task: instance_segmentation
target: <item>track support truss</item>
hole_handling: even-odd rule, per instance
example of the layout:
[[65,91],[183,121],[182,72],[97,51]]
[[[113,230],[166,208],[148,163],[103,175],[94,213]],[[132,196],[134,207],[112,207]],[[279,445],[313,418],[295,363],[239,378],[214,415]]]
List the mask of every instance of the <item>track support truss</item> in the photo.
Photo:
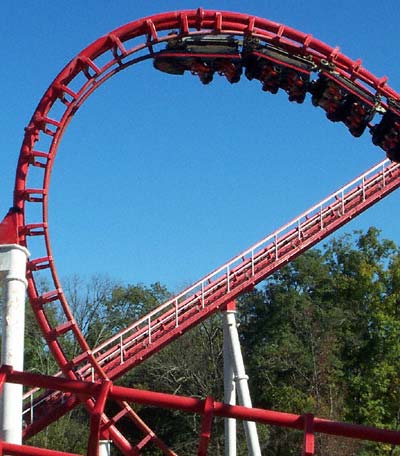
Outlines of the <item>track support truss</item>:
[[[303,455],[314,455],[314,434],[319,433],[392,444],[400,446],[400,432],[380,429],[317,418],[309,414],[299,415],[234,405],[230,405],[215,401],[210,396],[203,400],[194,398],[117,386],[111,383],[105,389],[104,382],[85,382],[16,371],[9,366],[1,366],[0,371],[0,380],[27,386],[37,386],[81,395],[87,397],[101,397],[101,402],[110,400],[127,402],[164,408],[168,408],[198,415],[202,417],[202,425],[199,439],[198,456],[205,456],[212,430],[212,423],[213,417],[224,417],[248,421],[252,421],[265,425],[276,426],[299,430],[304,432]],[[20,446],[2,444],[6,447],[15,450],[13,454],[30,454],[58,456],[58,452],[40,453],[41,450],[32,453],[26,452],[18,452]],[[93,453],[89,445],[88,456]],[[89,441],[94,438],[91,433]],[[98,432],[92,428],[91,432]]]

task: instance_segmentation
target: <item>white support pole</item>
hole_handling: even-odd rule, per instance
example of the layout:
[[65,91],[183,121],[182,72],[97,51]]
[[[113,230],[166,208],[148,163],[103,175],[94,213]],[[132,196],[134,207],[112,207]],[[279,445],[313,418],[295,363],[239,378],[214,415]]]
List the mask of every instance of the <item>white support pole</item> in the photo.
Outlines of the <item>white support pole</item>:
[[[24,345],[25,307],[25,300],[27,284],[26,277],[26,265],[29,254],[27,249],[16,244],[0,245],[0,276],[3,290],[2,339],[1,364],[11,365],[15,370],[23,371]],[[10,443],[22,444],[22,399],[23,389],[22,385],[5,383],[0,400],[0,439]]]
[[[234,372],[229,339],[228,321],[226,312],[223,312],[223,354],[224,376],[224,404],[236,405],[236,387],[234,377]],[[237,452],[236,433],[236,419],[232,418],[225,418],[224,421],[225,443],[225,456],[236,456]]]
[[[227,326],[231,348],[231,353],[234,369],[236,385],[238,392],[239,404],[246,407],[252,407],[252,403],[248,386],[248,377],[245,372],[245,368],[241,351],[240,344],[235,315],[236,315],[236,310],[228,308],[226,312]],[[255,422],[249,421],[243,421],[249,453],[250,456],[261,456],[261,452],[258,437],[257,430]]]
[[111,441],[109,440],[100,440],[99,443],[99,451],[98,456],[110,456],[111,454]]

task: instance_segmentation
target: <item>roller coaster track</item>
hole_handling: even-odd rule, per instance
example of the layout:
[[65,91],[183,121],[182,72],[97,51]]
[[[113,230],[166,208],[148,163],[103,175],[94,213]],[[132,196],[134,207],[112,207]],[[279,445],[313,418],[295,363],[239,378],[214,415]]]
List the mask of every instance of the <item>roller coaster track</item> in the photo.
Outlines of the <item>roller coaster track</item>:
[[[139,364],[166,345],[202,321],[217,310],[225,308],[227,304],[286,264],[348,222],[400,186],[400,165],[385,160],[326,198],[299,216],[179,294],[155,309],[109,339],[90,353],[110,380],[115,380],[133,367]],[[33,425],[36,429],[48,423],[48,409],[52,410],[56,415],[63,414],[71,408],[64,405],[67,397],[57,392],[49,392],[34,402],[32,394],[27,394],[27,407],[25,412],[31,416],[24,421],[34,422],[34,416],[44,416],[43,420],[38,419]],[[79,378],[89,381],[100,380],[91,363],[87,362],[75,371]],[[32,432],[28,425],[27,432]]]
[[[400,95],[388,86],[386,78],[378,78],[362,67],[361,62],[352,60],[333,48],[308,35],[281,24],[244,14],[197,9],[156,15],[127,24],[100,38],[77,55],[57,76],[40,101],[26,129],[17,167],[13,207],[3,223],[2,243],[16,242],[28,248],[32,255],[28,263],[28,296],[43,335],[64,376],[71,379],[115,379],[178,337],[279,268],[397,188],[400,184],[399,165],[383,162],[285,226],[136,322],[94,350],[89,347],[75,320],[59,281],[52,252],[48,224],[48,203],[51,172],[59,145],[66,128],[77,110],[100,85],[117,73],[144,60],[154,59],[164,51],[163,46],[171,40],[189,36],[228,35],[237,38],[253,38],[267,45],[272,45],[289,56],[297,56],[312,63],[314,72],[347,81],[358,101],[374,99],[374,114],[390,113],[396,117]],[[120,403],[120,412],[113,418],[102,415],[103,428],[123,454],[138,454],[150,440],[166,454],[174,454],[154,434],[126,403]],[[49,394],[45,401],[27,414],[25,435],[31,435],[62,415],[80,402],[77,396]],[[118,420],[124,416],[129,416],[144,434],[143,440],[132,446],[117,428]],[[65,342],[72,337],[80,348],[80,354],[71,359],[66,355]],[[44,273],[52,280],[50,291],[40,292],[37,278]],[[83,402],[90,413],[96,412],[96,400],[90,399]],[[387,153],[393,143],[393,137],[391,141],[378,143]],[[61,319],[55,323],[49,316],[55,308]],[[393,122],[395,145],[397,140],[398,124]],[[380,130],[369,124],[371,132]],[[45,402],[48,410],[43,416]]]

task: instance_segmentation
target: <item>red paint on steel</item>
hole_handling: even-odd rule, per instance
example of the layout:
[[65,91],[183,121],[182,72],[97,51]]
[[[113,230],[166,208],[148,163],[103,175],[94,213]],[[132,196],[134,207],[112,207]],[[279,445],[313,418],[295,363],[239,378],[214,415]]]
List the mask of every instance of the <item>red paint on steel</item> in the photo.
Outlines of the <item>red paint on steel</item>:
[[225,310],[228,311],[236,311],[236,302],[233,298],[233,300],[231,300],[227,303],[226,308]]
[[78,454],[61,451],[52,450],[30,446],[24,445],[19,445],[6,442],[0,440],[0,455],[15,456],[82,456]]
[[[235,298],[275,271],[305,250],[319,241],[394,190],[400,185],[400,166],[384,164],[375,167],[338,191],[259,243],[258,249],[254,247],[239,255],[233,260],[201,280],[195,287],[191,287],[147,315],[97,348],[91,353],[110,378],[115,379],[134,366],[138,364],[195,325],[202,321],[218,309],[222,309]],[[80,377],[87,378],[91,371],[91,364],[86,363],[79,371]],[[229,268],[230,292],[227,291],[227,274],[218,274],[218,271],[225,271]],[[55,409],[59,403],[59,396],[53,396],[54,400],[50,402]],[[199,294],[203,289],[204,299]],[[174,315],[180,311],[179,317]],[[232,269],[228,265],[233,263]]]
[[213,399],[209,395],[204,401],[204,408],[202,416],[202,422],[200,436],[198,451],[198,456],[206,456],[211,436],[211,432],[212,424],[214,409],[214,403]]
[[11,209],[0,224],[0,245],[13,244],[18,244],[19,242],[18,228],[17,219],[17,210]]
[[304,437],[303,456],[313,456],[315,452],[315,446],[314,423],[314,416],[311,414],[305,414],[304,417]]
[[[38,386],[91,397],[107,397],[111,400],[123,401],[163,408],[173,409],[202,416],[206,415],[203,429],[206,440],[209,433],[212,415],[249,421],[254,421],[261,424],[284,427],[309,432],[324,433],[332,435],[399,445],[400,441],[400,432],[381,429],[365,426],[340,422],[313,417],[308,414],[300,415],[269,410],[230,405],[214,401],[209,396],[205,401],[200,399],[125,387],[110,384],[106,391],[102,382],[94,383],[67,379],[23,372],[6,370],[5,374],[8,382],[21,384],[27,386]],[[4,373],[2,365],[0,371]],[[308,445],[311,450],[312,445]]]
[[[283,244],[278,261],[268,267],[265,259],[249,280],[244,280],[239,271],[227,271],[227,284],[218,285],[209,299],[206,308],[199,301],[199,309],[191,309],[181,322],[177,316],[178,329],[171,325],[166,327],[167,331],[158,330],[158,343],[153,344],[155,334],[148,331],[147,340],[152,344],[138,355],[132,350],[128,351],[131,361],[122,367],[110,363],[105,370],[94,355],[76,324],[58,278],[53,258],[48,227],[48,204],[50,176],[59,145],[66,128],[77,110],[100,85],[120,71],[155,55],[160,44],[177,35],[207,34],[211,32],[244,35],[253,34],[266,43],[275,43],[291,54],[295,53],[310,58],[318,65],[333,64],[338,73],[351,79],[354,84],[363,88],[368,87],[382,99],[399,101],[400,95],[388,86],[386,78],[377,77],[361,66],[360,61],[354,61],[328,45],[308,35],[284,25],[256,17],[238,13],[203,10],[199,9],[161,14],[131,22],[102,37],[80,52],[57,76],[40,101],[26,129],[17,167],[14,191],[14,206],[17,210],[0,228],[0,240],[6,241],[13,240],[29,248],[31,236],[41,240],[41,253],[34,253],[28,264],[28,294],[39,325],[52,353],[65,376],[72,379],[76,379],[76,373],[88,363],[96,378],[105,379],[109,376],[119,376],[134,364],[138,363],[205,318],[226,304],[226,298],[231,299],[263,279],[272,271],[286,263],[397,187],[400,181],[398,175],[391,183],[392,189],[377,190],[377,197],[362,201],[351,207],[344,218],[332,216],[330,226],[313,232],[312,226],[308,231],[309,239],[289,254],[290,247]],[[81,350],[81,354],[72,360],[67,358],[60,342],[63,333],[75,338]],[[51,295],[40,293],[36,284],[36,273],[41,270],[50,271],[53,282]],[[67,324],[58,323],[52,327],[46,313],[48,303],[58,306]],[[127,455],[132,449],[114,426],[110,426],[110,434],[122,452]],[[29,188],[27,182],[30,173],[41,173],[41,187]],[[41,208],[41,217],[35,218],[26,208],[33,206]],[[43,137],[50,144],[46,150],[38,150],[38,145]],[[53,113],[53,106],[59,103],[65,106],[59,115]],[[97,57],[109,57],[108,62],[100,66]],[[95,405],[94,401],[86,403],[89,411],[93,412]],[[129,41],[135,38],[143,39],[132,47]],[[232,278],[239,279],[237,287],[230,281],[230,273]],[[397,168],[393,167],[393,174],[397,174]],[[279,248],[276,242],[275,247],[277,253]]]
[[[196,288],[190,287],[178,296],[173,298],[116,335],[109,341],[105,342],[92,352],[109,377],[115,379],[159,350],[171,341],[218,310],[222,309],[250,287],[264,279],[307,249],[314,245],[386,195],[400,186],[400,165],[392,165],[382,173],[380,168],[368,180],[360,179],[364,187],[350,187],[349,191],[337,192],[341,198],[331,198],[326,206],[321,206],[321,211],[312,211],[310,218],[307,213],[299,218],[300,224],[294,223],[295,229],[289,229],[281,235],[269,235],[269,239],[258,252],[252,255],[247,252],[237,255],[238,265],[229,271],[230,280],[229,292],[227,287],[228,277],[223,272],[228,268],[225,264],[220,268],[221,274],[210,274],[201,280]],[[121,363],[121,340],[124,347],[124,359]],[[174,313],[178,311],[181,313],[177,320]],[[148,343],[150,330],[152,343]],[[199,294],[203,289],[204,299]],[[178,301],[178,306],[173,305]]]
[[99,441],[101,437],[101,419],[106,403],[110,389],[111,385],[111,381],[105,380],[101,385],[101,387],[96,398],[96,402],[91,414],[90,421],[90,434],[89,439],[87,456],[97,456],[99,448]]

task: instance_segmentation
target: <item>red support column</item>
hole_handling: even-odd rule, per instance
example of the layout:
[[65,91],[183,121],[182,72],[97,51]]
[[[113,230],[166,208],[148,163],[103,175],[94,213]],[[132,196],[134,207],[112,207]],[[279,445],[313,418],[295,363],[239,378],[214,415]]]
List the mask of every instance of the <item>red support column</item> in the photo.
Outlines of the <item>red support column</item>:
[[228,311],[236,311],[236,300],[234,299],[230,301],[229,301],[226,306],[223,310]]
[[201,433],[198,450],[198,456],[206,456],[209,443],[211,436],[211,430],[214,411],[214,401],[212,397],[208,396],[204,402],[204,407],[203,416],[202,420]]
[[17,219],[18,215],[17,215],[20,211],[15,208],[11,208],[4,218],[0,224],[0,245],[13,244],[18,244],[19,240],[17,226]]
[[314,423],[314,416],[311,414],[304,414],[304,440],[303,451],[302,456],[313,456],[315,452],[315,446]]
[[90,422],[90,433],[89,438],[87,456],[97,456],[99,451],[99,443],[101,432],[100,425],[101,427],[101,419],[111,386],[112,386],[112,381],[106,380],[101,384],[96,400],[96,404],[91,415]]

